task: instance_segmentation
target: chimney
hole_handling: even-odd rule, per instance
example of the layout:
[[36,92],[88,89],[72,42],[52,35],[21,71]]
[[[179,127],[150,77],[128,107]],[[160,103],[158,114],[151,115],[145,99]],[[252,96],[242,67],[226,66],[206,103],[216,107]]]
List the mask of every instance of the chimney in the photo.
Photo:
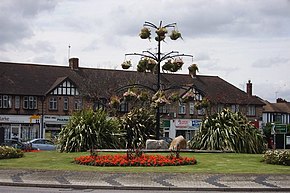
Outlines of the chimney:
[[77,70],[79,67],[79,59],[77,58],[70,58],[69,61],[69,67],[73,70]]
[[248,96],[252,96],[252,84],[250,80],[248,80],[247,87],[247,92]]
[[286,100],[281,98],[277,98],[276,101],[276,103],[287,103],[287,101]]

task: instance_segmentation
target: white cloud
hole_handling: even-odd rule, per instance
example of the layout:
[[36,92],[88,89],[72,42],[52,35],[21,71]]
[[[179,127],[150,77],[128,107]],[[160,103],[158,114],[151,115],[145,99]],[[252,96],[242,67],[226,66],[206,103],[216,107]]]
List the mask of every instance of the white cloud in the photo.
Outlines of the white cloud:
[[[192,63],[198,63],[200,74],[219,76],[240,88],[243,83],[249,79],[254,83],[256,94],[266,99],[272,100],[275,96],[274,90],[279,90],[278,94],[289,99],[289,78],[288,74],[290,62],[290,0],[263,0],[247,1],[233,0],[229,1],[219,0],[183,0],[175,1],[171,0],[161,1],[146,0],[142,1],[128,0],[119,1],[115,0],[98,1],[92,0],[24,0],[2,0],[0,6],[0,61],[51,63],[56,64],[67,65],[68,53],[68,45],[71,45],[70,55],[79,57],[81,66],[87,67],[116,68],[121,69],[120,64],[124,59],[126,53],[139,52],[148,49],[155,50],[157,45],[154,39],[150,41],[142,40],[138,37],[139,30],[146,20],[158,24],[162,20],[164,24],[176,22],[178,28],[181,32],[184,40],[173,41],[169,40],[161,44],[162,52],[168,52],[175,50],[187,54],[192,54],[195,58],[184,58],[185,65],[182,71],[177,73],[187,73],[187,67]],[[277,84],[284,81],[287,86],[282,86]],[[131,58],[136,63],[138,58]],[[152,29],[152,34],[156,33]]]

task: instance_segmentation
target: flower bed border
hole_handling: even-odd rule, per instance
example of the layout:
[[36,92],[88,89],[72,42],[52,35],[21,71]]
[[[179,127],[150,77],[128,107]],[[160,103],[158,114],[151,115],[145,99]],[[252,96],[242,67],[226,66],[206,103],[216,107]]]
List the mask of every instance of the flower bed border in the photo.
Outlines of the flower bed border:
[[98,166],[132,166],[136,167],[140,166],[143,167],[170,166],[189,165],[193,165],[197,163],[195,158],[181,157],[178,158],[173,156],[151,155],[142,155],[138,157],[135,157],[131,159],[127,159],[126,155],[115,154],[117,155],[92,155],[76,157],[73,161],[77,164],[83,165]]

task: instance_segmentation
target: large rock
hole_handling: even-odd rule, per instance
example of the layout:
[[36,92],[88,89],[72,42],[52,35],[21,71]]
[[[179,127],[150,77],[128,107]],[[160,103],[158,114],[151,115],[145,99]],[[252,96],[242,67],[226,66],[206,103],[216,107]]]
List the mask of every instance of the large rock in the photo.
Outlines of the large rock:
[[159,140],[149,139],[147,140],[146,141],[146,149],[167,149],[168,147],[168,143],[166,141],[162,140]]
[[179,136],[174,139],[173,140],[170,145],[169,149],[172,150],[177,150],[178,148],[181,149],[186,149],[187,147],[187,143],[183,136],[179,135],[181,136]]

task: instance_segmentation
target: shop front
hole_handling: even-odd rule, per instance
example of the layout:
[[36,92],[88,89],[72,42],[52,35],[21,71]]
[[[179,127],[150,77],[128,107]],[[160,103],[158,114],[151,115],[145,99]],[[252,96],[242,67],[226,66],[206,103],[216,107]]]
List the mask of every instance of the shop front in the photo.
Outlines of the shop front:
[[0,128],[3,132],[4,129],[4,139],[15,139],[25,141],[36,138],[39,138],[41,134],[40,130],[41,126],[40,122],[41,120],[41,116],[35,115],[0,115]]
[[45,138],[54,141],[56,140],[58,135],[63,127],[68,123],[70,116],[62,116],[50,115],[46,115],[45,114],[44,119]]
[[172,122],[170,125],[169,137],[174,139],[176,137],[180,135],[182,135],[187,141],[192,139],[192,138],[197,131],[198,131],[202,120],[200,119],[174,119],[170,121]]

